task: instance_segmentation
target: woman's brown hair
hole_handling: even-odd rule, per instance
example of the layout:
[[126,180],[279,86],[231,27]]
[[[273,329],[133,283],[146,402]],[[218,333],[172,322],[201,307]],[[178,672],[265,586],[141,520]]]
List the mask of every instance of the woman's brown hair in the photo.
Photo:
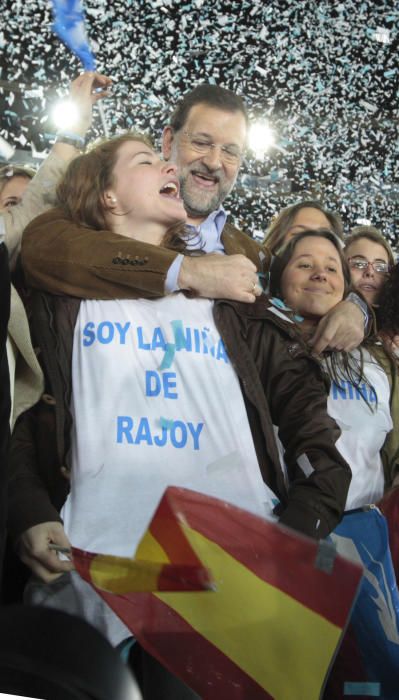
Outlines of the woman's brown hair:
[[[57,204],[64,211],[67,218],[78,225],[98,230],[111,230],[107,218],[107,208],[104,198],[104,192],[113,185],[113,171],[117,160],[119,149],[124,143],[132,141],[142,143],[153,150],[153,145],[151,141],[146,135],[136,132],[131,132],[108,139],[96,144],[87,152],[72,160],[57,188]],[[178,223],[167,230],[161,245],[185,253],[189,237],[186,228],[183,224]]]
[[151,141],[144,135],[132,132],[106,140],[94,145],[92,149],[72,160],[57,188],[57,194],[58,206],[63,209],[68,219],[77,224],[98,230],[109,230],[109,225],[106,218],[107,209],[104,199],[104,192],[113,185],[113,172],[120,147],[125,143],[131,141],[140,142],[153,149]]
[[266,233],[264,244],[273,254],[277,254],[284,244],[286,235],[294,220],[298,212],[305,208],[309,208],[318,210],[325,216],[329,223],[334,234],[341,239],[343,238],[343,229],[341,220],[339,215],[326,209],[319,200],[305,200],[282,209],[279,213],[272,221]]

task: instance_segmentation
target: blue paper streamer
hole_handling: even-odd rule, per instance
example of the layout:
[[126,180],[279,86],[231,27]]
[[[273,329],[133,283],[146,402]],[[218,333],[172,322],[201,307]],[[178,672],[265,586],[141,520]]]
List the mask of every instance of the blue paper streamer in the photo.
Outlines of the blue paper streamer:
[[53,0],[53,11],[54,21],[52,27],[55,32],[71,51],[81,60],[85,71],[95,71],[95,60],[90,48],[85,29],[84,22],[84,15],[81,0]]
[[344,695],[349,696],[357,696],[380,697],[381,695],[381,688],[380,683],[368,682],[364,683],[360,682],[346,682],[344,685]]

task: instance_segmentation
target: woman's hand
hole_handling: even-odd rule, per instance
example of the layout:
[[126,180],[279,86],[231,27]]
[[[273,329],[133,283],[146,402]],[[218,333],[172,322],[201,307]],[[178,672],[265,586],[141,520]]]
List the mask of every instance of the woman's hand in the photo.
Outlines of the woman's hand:
[[[111,79],[104,75],[94,72],[85,72],[79,76],[71,83],[70,90],[70,97],[75,104],[79,115],[77,122],[71,124],[65,128],[65,132],[72,137],[76,135],[78,144],[81,139],[84,144],[84,138],[92,123],[92,108],[94,103],[109,95],[108,89],[111,84]],[[79,153],[79,148],[69,142],[56,141],[51,151],[66,162],[76,157]]]
[[70,549],[71,545],[66,535],[62,524],[58,522],[45,522],[27,529],[19,538],[17,548],[18,553],[22,561],[31,569],[34,574],[47,583],[51,582],[65,572],[71,571],[74,567],[71,561],[68,561],[59,559],[57,552],[49,548],[49,544],[53,544]]
[[94,72],[85,72],[79,76],[71,83],[70,90],[70,97],[76,105],[79,112],[79,122],[67,130],[84,137],[92,124],[92,108],[95,103],[109,95],[109,88],[111,84],[111,79],[102,74]]

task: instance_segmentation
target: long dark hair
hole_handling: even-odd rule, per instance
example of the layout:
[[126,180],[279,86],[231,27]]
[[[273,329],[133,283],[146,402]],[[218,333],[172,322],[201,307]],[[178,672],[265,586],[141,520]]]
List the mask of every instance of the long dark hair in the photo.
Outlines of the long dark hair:
[[399,261],[391,270],[380,292],[378,301],[379,305],[377,311],[378,329],[393,338],[395,335],[399,335]]
[[[272,262],[270,272],[270,290],[271,296],[277,297],[283,301],[284,297],[281,286],[282,277],[285,269],[291,259],[298,242],[305,238],[313,237],[322,238],[332,243],[338,254],[342,267],[344,282],[344,289],[343,300],[351,290],[351,279],[349,267],[344,257],[342,249],[342,243],[334,233],[327,229],[309,230],[301,232],[292,237],[283,248],[278,256],[275,256]],[[377,397],[374,389],[364,374],[364,359],[362,349],[359,346],[359,360],[345,351],[327,351],[323,353],[323,368],[334,383],[339,388],[341,382],[346,381],[353,385],[372,411],[374,411],[363,391],[364,384],[369,389],[369,396],[374,396],[377,406]],[[298,332],[306,344],[306,340],[301,332],[301,326],[293,309],[290,318],[297,324]]]

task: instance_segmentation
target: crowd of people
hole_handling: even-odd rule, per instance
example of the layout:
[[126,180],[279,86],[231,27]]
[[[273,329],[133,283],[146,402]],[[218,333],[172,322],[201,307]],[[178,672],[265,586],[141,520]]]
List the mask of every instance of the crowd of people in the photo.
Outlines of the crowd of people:
[[[284,208],[272,222],[261,245],[230,222],[222,203],[234,187],[245,149],[249,117],[243,99],[219,86],[202,84],[184,95],[164,129],[161,158],[146,135],[128,133],[105,139],[81,153],[93,103],[108,93],[109,78],[88,72],[72,83],[71,91],[81,110],[79,126],[58,135],[52,151],[36,175],[7,165],[0,174],[1,265],[9,266],[15,283],[10,288],[6,272],[1,274],[1,297],[2,455],[8,454],[8,469],[1,472],[2,545],[6,535],[32,576],[27,580],[23,601],[75,613],[99,629],[116,646],[123,644],[132,634],[74,570],[72,562],[56,550],[73,546],[94,552],[131,557],[167,485],[179,485],[221,498],[318,540],[328,537],[348,510],[379,501],[396,484],[399,461],[399,400],[397,376],[399,347],[398,268],[389,243],[375,226],[355,227],[345,236],[339,214],[328,211],[320,201],[304,200]],[[156,677],[145,670],[155,661],[136,645],[130,659],[146,698],[195,698],[195,693],[160,665]]]

